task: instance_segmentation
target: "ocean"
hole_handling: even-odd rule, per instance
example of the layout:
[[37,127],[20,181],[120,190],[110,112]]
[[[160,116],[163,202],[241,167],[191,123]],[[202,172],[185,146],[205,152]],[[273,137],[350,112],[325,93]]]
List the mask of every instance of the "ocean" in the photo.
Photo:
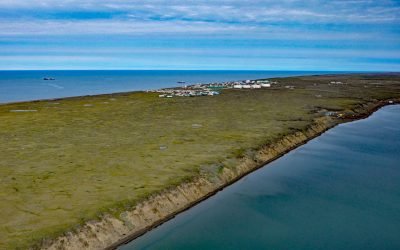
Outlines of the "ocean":
[[[113,70],[106,71],[80,70],[63,70],[53,71],[0,71],[0,103],[14,102],[77,96],[131,91],[146,90],[177,86],[179,81],[183,81],[189,84],[240,80],[265,78],[334,73],[343,73],[345,72],[297,71],[225,71],[219,70],[213,71],[191,70]],[[44,77],[53,78],[56,80],[43,80]]]
[[385,106],[367,119],[339,125],[264,167],[250,174],[208,199],[126,245],[120,247],[120,250],[141,249],[266,249],[389,249],[400,249],[400,105]]

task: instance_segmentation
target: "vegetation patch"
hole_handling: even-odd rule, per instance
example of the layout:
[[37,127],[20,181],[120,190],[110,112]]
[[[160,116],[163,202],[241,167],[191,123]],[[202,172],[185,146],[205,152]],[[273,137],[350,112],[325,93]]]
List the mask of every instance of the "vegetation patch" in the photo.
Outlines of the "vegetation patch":
[[327,115],[352,114],[369,102],[400,97],[400,75],[345,75],[341,76],[321,76],[273,79],[279,83],[268,89],[248,90],[233,89],[223,90],[219,96],[168,98],[159,98],[157,94],[140,92],[60,99],[55,101],[39,101],[0,105],[0,249],[25,248],[44,238],[51,238],[105,214],[111,214],[118,217],[122,211],[132,208],[136,204],[149,196],[203,174],[210,176],[218,174],[225,167],[233,168],[240,158],[265,145],[296,131],[303,131],[316,118]]

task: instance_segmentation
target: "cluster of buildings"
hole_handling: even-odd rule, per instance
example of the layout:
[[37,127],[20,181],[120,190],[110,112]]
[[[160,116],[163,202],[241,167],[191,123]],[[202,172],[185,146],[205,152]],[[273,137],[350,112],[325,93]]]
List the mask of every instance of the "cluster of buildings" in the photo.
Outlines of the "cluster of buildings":
[[[215,83],[201,84],[186,85],[181,88],[173,88],[156,90],[155,92],[159,93],[159,97],[165,98],[180,97],[210,96],[218,95],[220,94],[220,90],[229,88],[238,89],[255,89],[268,88],[272,86],[273,84],[277,84],[277,82],[272,82],[268,80],[245,80],[243,81],[236,81]],[[183,82],[179,82],[180,84],[185,83]]]
[[159,97],[163,98],[163,97],[167,98],[178,97],[187,97],[206,96],[211,96],[218,95],[221,93],[220,92],[207,89],[200,90],[186,89],[163,89],[155,91],[159,93]]
[[330,84],[335,84],[339,85],[346,84],[340,81],[331,81]]
[[242,82],[236,83],[233,86],[233,88],[238,89],[253,89],[268,88],[272,86],[272,84],[276,84],[278,82],[271,82],[267,80],[257,80],[253,81],[247,80]]

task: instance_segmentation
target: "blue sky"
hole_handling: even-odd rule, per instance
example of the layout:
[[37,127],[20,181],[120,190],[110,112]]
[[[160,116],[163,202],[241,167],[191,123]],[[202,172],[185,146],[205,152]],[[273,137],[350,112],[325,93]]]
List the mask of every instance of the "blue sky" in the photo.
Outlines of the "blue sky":
[[305,70],[382,71],[400,71],[400,1],[386,0],[334,0],[330,1],[316,0],[303,1],[289,0],[272,1],[266,0],[241,1],[237,0],[172,0],[166,1],[110,0],[0,0],[0,70],[15,69],[184,69]]

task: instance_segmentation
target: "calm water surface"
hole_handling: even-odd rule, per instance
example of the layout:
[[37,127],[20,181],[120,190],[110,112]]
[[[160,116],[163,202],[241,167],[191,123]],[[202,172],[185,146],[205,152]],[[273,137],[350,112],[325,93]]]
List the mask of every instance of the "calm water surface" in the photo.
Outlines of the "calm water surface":
[[[252,79],[318,74],[331,73],[336,72],[284,71],[206,71],[198,70],[194,71],[186,70],[134,70],[120,71],[116,70],[104,71],[56,71],[0,71],[0,103],[65,97],[131,91],[153,89],[176,86],[178,81],[185,81],[190,84]],[[43,77],[51,77],[56,79],[53,81],[44,81]]]
[[384,107],[367,119],[340,125],[263,168],[251,174],[207,200],[127,245],[120,247],[124,250],[133,249],[400,249],[400,105]]

